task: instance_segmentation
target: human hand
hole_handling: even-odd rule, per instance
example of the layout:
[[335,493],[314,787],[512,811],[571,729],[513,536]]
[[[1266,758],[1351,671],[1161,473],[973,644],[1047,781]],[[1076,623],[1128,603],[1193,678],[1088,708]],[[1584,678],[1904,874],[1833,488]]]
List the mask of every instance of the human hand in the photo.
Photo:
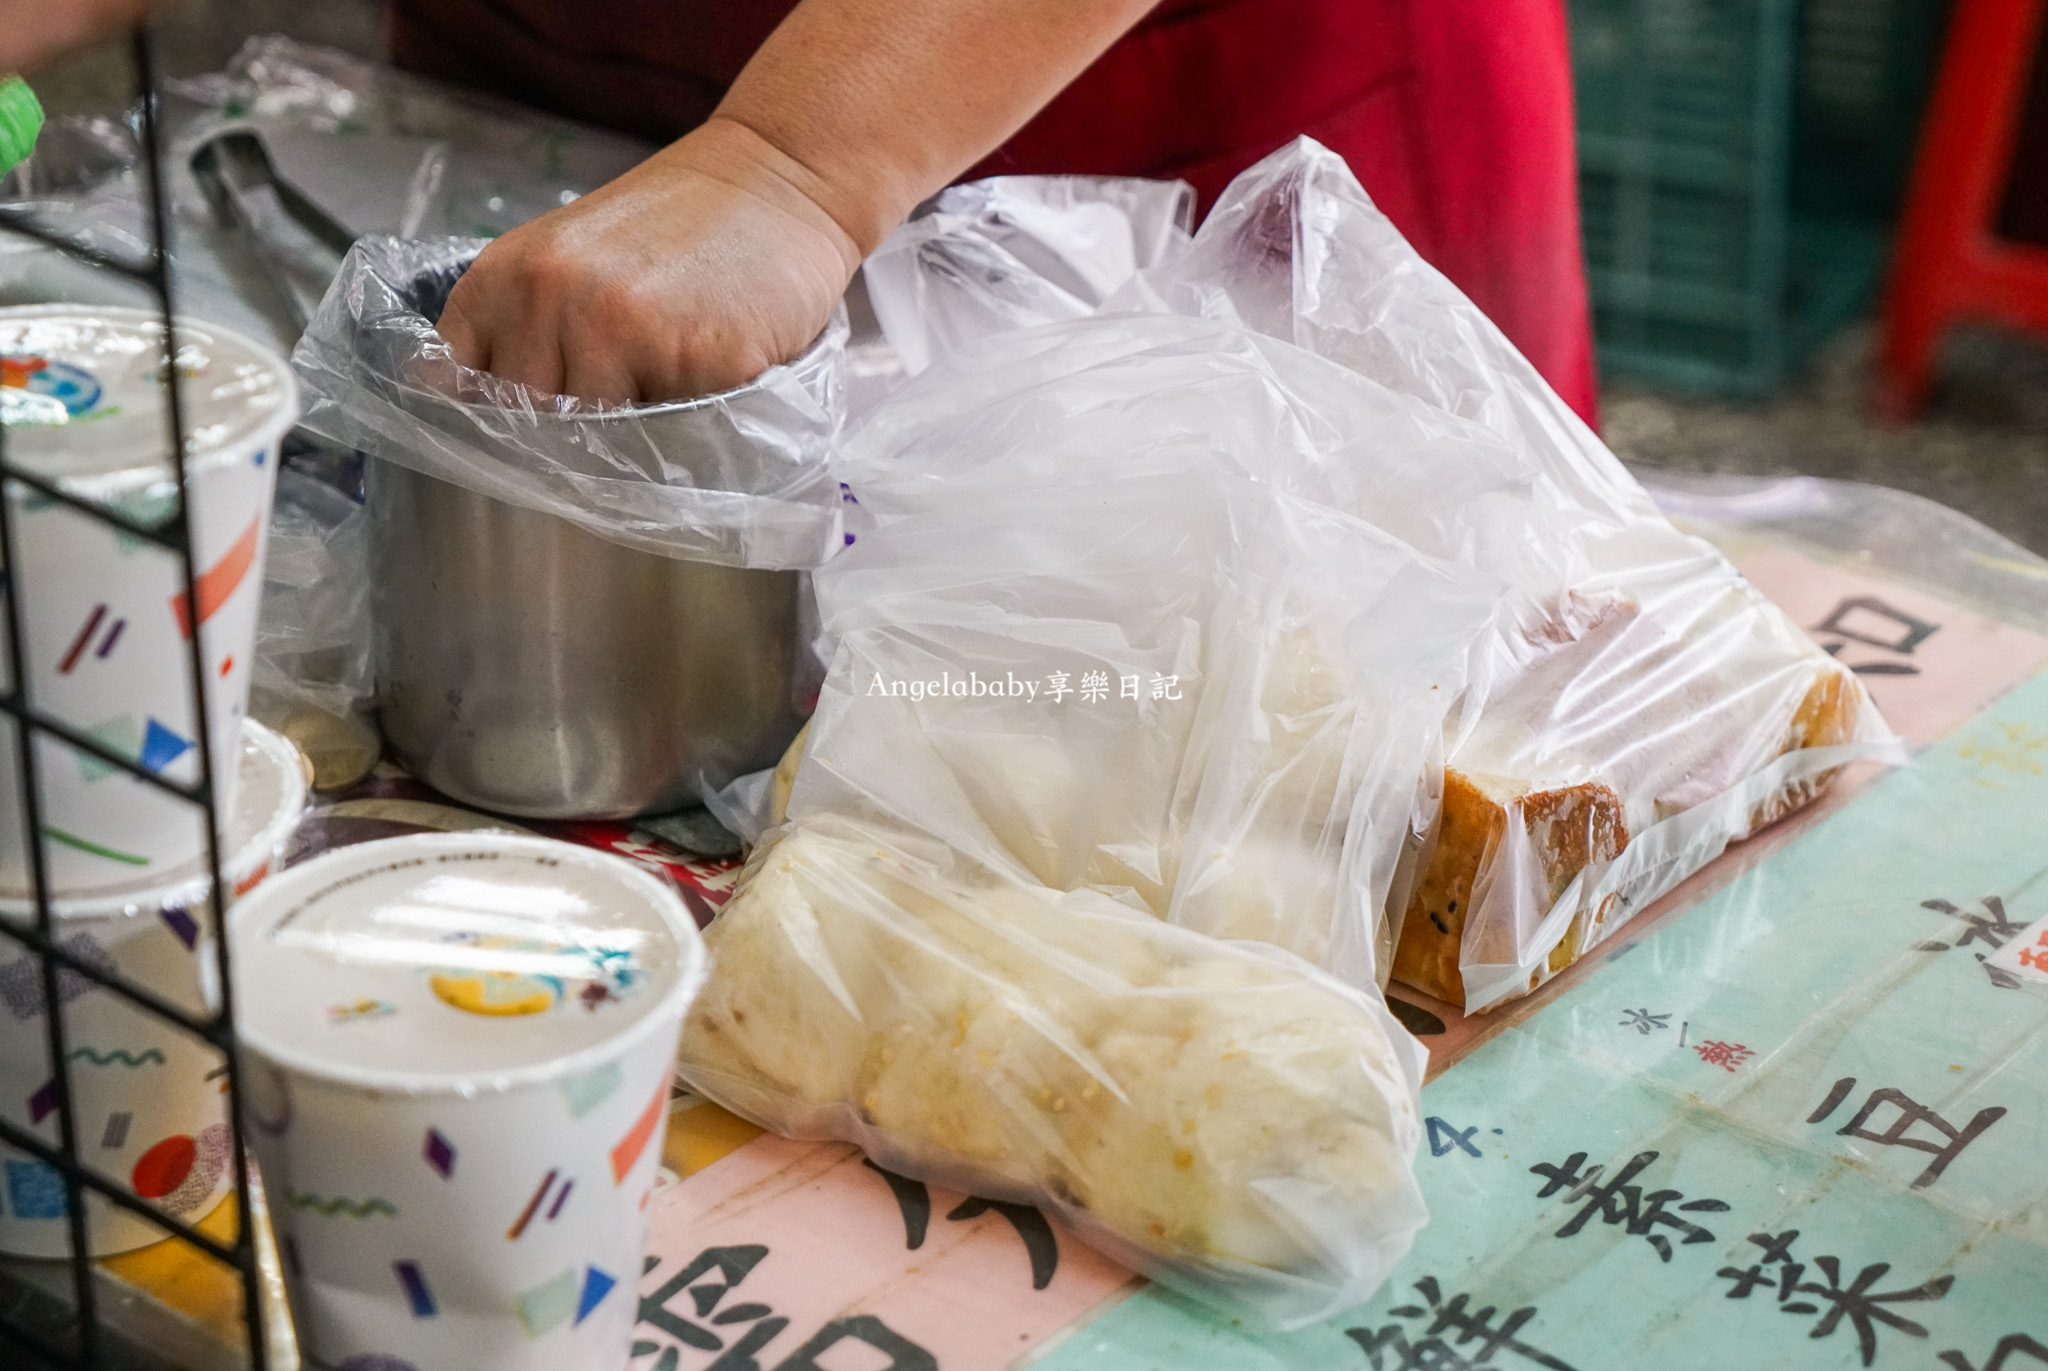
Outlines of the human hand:
[[814,196],[806,170],[743,125],[716,118],[601,189],[506,234],[486,248],[454,288],[438,327],[459,362],[537,390],[614,403],[652,403],[727,390],[800,353],[823,329],[861,259],[861,248]]
[[0,0],[0,74],[30,72],[52,59],[138,21],[155,6],[156,0]]

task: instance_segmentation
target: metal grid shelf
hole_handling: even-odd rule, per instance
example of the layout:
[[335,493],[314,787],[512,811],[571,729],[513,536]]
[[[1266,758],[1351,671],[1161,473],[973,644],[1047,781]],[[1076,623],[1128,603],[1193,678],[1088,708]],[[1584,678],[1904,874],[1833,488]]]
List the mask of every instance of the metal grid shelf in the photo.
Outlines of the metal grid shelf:
[[[9,1283],[0,1298],[0,1363],[105,1369],[156,1365],[156,1358],[111,1327],[87,1242],[87,1197],[144,1218],[164,1233],[234,1272],[239,1281],[247,1366],[262,1371],[268,1364],[260,1272],[239,1111],[240,1087],[232,1027],[232,991],[222,919],[225,904],[201,624],[186,638],[199,780],[188,786],[169,781],[42,710],[33,698],[22,607],[36,594],[34,569],[17,558],[17,504],[29,492],[169,552],[176,558],[187,604],[198,602],[189,510],[180,376],[168,360],[178,356],[160,120],[160,89],[149,35],[140,29],[129,38],[150,248],[143,260],[125,260],[48,232],[19,211],[0,211],[0,231],[26,235],[93,268],[140,283],[152,291],[161,320],[166,382],[166,442],[179,493],[175,508],[163,525],[147,526],[12,463],[0,429],[0,608],[4,608],[4,677],[0,677],[0,705],[21,762],[19,777],[2,777],[4,822],[20,824],[34,899],[33,923],[0,917],[0,934],[38,961],[57,1130],[57,1145],[0,1118],[0,1141],[15,1154],[55,1169],[62,1177],[68,1226],[67,1279]],[[219,988],[217,1006],[211,1015],[193,1015],[163,997],[68,951],[60,940],[49,886],[37,739],[45,737],[178,797],[204,817],[207,896],[200,909]],[[61,988],[75,976],[144,1013],[172,1023],[220,1052],[225,1073],[236,1224],[232,1241],[221,1241],[158,1208],[129,1186],[103,1177],[81,1155]]]

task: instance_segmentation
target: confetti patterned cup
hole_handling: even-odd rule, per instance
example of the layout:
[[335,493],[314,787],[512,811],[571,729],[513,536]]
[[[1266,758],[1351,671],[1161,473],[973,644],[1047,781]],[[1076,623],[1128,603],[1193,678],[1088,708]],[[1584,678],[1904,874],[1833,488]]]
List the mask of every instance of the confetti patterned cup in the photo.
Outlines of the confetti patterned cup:
[[278,1239],[299,1338],[314,1364],[356,1371],[616,1371],[627,1362],[646,1230],[682,1016],[707,970],[703,945],[673,888],[640,867],[583,847],[503,833],[401,837],[336,851],[288,872],[236,907],[231,922],[250,1129]]
[[[39,709],[153,772],[189,784],[200,775],[187,644],[196,630],[204,640],[206,697],[221,815],[233,814],[239,722],[246,706],[278,447],[297,414],[296,386],[284,361],[256,344],[210,325],[181,322],[179,336],[197,603],[188,604],[177,557],[23,486],[10,492],[32,701]],[[11,460],[61,489],[152,528],[166,527],[176,503],[163,411],[161,335],[155,314],[132,309],[34,306],[0,310],[0,415]],[[36,746],[51,889],[62,899],[87,898],[144,880],[155,884],[204,849],[203,822],[194,808],[63,743],[44,738]],[[11,801],[0,827],[0,898],[25,896],[29,886],[24,830]],[[0,787],[19,795],[17,739],[0,732]]]
[[[63,972],[59,984],[80,1159],[111,1181],[125,1184],[172,1216],[192,1223],[212,1210],[232,1184],[221,1054],[189,1035],[72,973]],[[195,1015],[209,1012],[216,998],[213,940],[204,932],[206,883],[196,863],[152,888],[143,883],[57,906],[56,941],[77,957],[147,988]],[[288,740],[247,721],[240,734],[238,805],[227,828],[230,856],[226,876],[240,895],[276,868],[304,809],[306,789],[300,755]],[[10,939],[0,943],[0,1117],[58,1147],[54,1074],[47,1049],[45,988],[38,962]],[[58,1258],[69,1254],[68,1200],[57,1170],[18,1150],[0,1146],[0,1253]],[[164,1230],[95,1196],[87,1201],[88,1244],[95,1257],[128,1251],[163,1239]],[[0,918],[26,924],[30,913],[18,903],[0,905]]]

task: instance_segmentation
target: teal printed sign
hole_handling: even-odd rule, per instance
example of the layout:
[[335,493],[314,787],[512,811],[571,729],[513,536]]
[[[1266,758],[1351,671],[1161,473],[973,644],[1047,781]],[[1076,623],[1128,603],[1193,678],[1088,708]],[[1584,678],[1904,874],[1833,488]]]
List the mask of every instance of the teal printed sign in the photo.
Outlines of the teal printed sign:
[[1054,1345],[1032,1365],[1064,1371],[1170,1366],[1178,1371],[1525,1371],[1720,1371],[1724,1368],[1918,1368],[1924,1371],[2029,1371],[2048,1363],[2048,993],[1990,960],[2048,912],[2048,676],[2036,677],[1696,908],[1665,920],[1552,1004],[1476,1051],[1424,1090],[1429,1135],[1418,1161],[1433,1220],[1387,1287],[1360,1311],[1280,1337],[1220,1320],[1153,1286]]

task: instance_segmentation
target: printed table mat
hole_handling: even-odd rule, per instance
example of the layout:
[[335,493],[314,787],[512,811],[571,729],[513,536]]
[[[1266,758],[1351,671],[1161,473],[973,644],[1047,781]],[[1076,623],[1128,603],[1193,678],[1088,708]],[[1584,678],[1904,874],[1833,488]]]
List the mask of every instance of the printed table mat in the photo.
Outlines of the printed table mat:
[[2048,678],[2038,677],[1701,905],[1628,944],[1601,972],[1485,1044],[1424,1091],[1431,1139],[1421,1166],[1433,1220],[1387,1289],[1355,1315],[1287,1337],[1251,1337],[1149,1290],[1096,1321],[1043,1358],[1044,1366],[1467,1368],[1950,1367],[1957,1371],[2048,1365],[2048,995],[1993,959],[2041,947],[2048,909]]
[[[1899,731],[1922,749],[1914,767],[1856,774],[1828,805],[1731,853],[1563,978],[1507,1013],[1468,1019],[1395,986],[1433,1053],[1421,1174],[1433,1221],[1386,1289],[1359,1312],[1287,1336],[1249,1327],[1121,1274],[1029,1209],[1007,1221],[866,1165],[852,1148],[758,1138],[659,1196],[634,1371],[977,1368],[1460,1371],[1464,1368],[1915,1367],[1976,1371],[2048,1363],[2048,1038],[2048,998],[1990,959],[2018,960],[2048,892],[2048,642],[1918,593],[1770,548],[1743,569],[1864,678]],[[954,1255],[945,1224],[971,1212],[988,1225],[974,1264]],[[672,1145],[736,1120],[701,1104],[675,1116]]]
[[[876,1169],[847,1145],[788,1143],[680,1090],[672,1112],[630,1371],[992,1371],[996,1368],[1358,1368],[1453,1371],[1465,1368],[1912,1367],[2007,1371],[2048,1363],[2048,1100],[2048,920],[2048,709],[2048,641],[1911,589],[1766,547],[1741,560],[1744,572],[1861,675],[1893,725],[1920,750],[1914,767],[1852,772],[1825,803],[1733,850],[1534,996],[1474,1018],[1395,986],[1397,1008],[1432,1051],[1420,1174],[1433,1220],[1384,1292],[1353,1314],[1283,1336],[1207,1312],[1116,1267],[1030,1208],[957,1195]],[[325,811],[308,830],[315,847],[422,829],[500,822],[451,807],[407,778],[384,775]],[[628,825],[529,825],[663,866],[707,919],[730,891],[732,863],[688,859]],[[229,1312],[166,1246],[126,1262],[167,1308],[213,1324]]]

